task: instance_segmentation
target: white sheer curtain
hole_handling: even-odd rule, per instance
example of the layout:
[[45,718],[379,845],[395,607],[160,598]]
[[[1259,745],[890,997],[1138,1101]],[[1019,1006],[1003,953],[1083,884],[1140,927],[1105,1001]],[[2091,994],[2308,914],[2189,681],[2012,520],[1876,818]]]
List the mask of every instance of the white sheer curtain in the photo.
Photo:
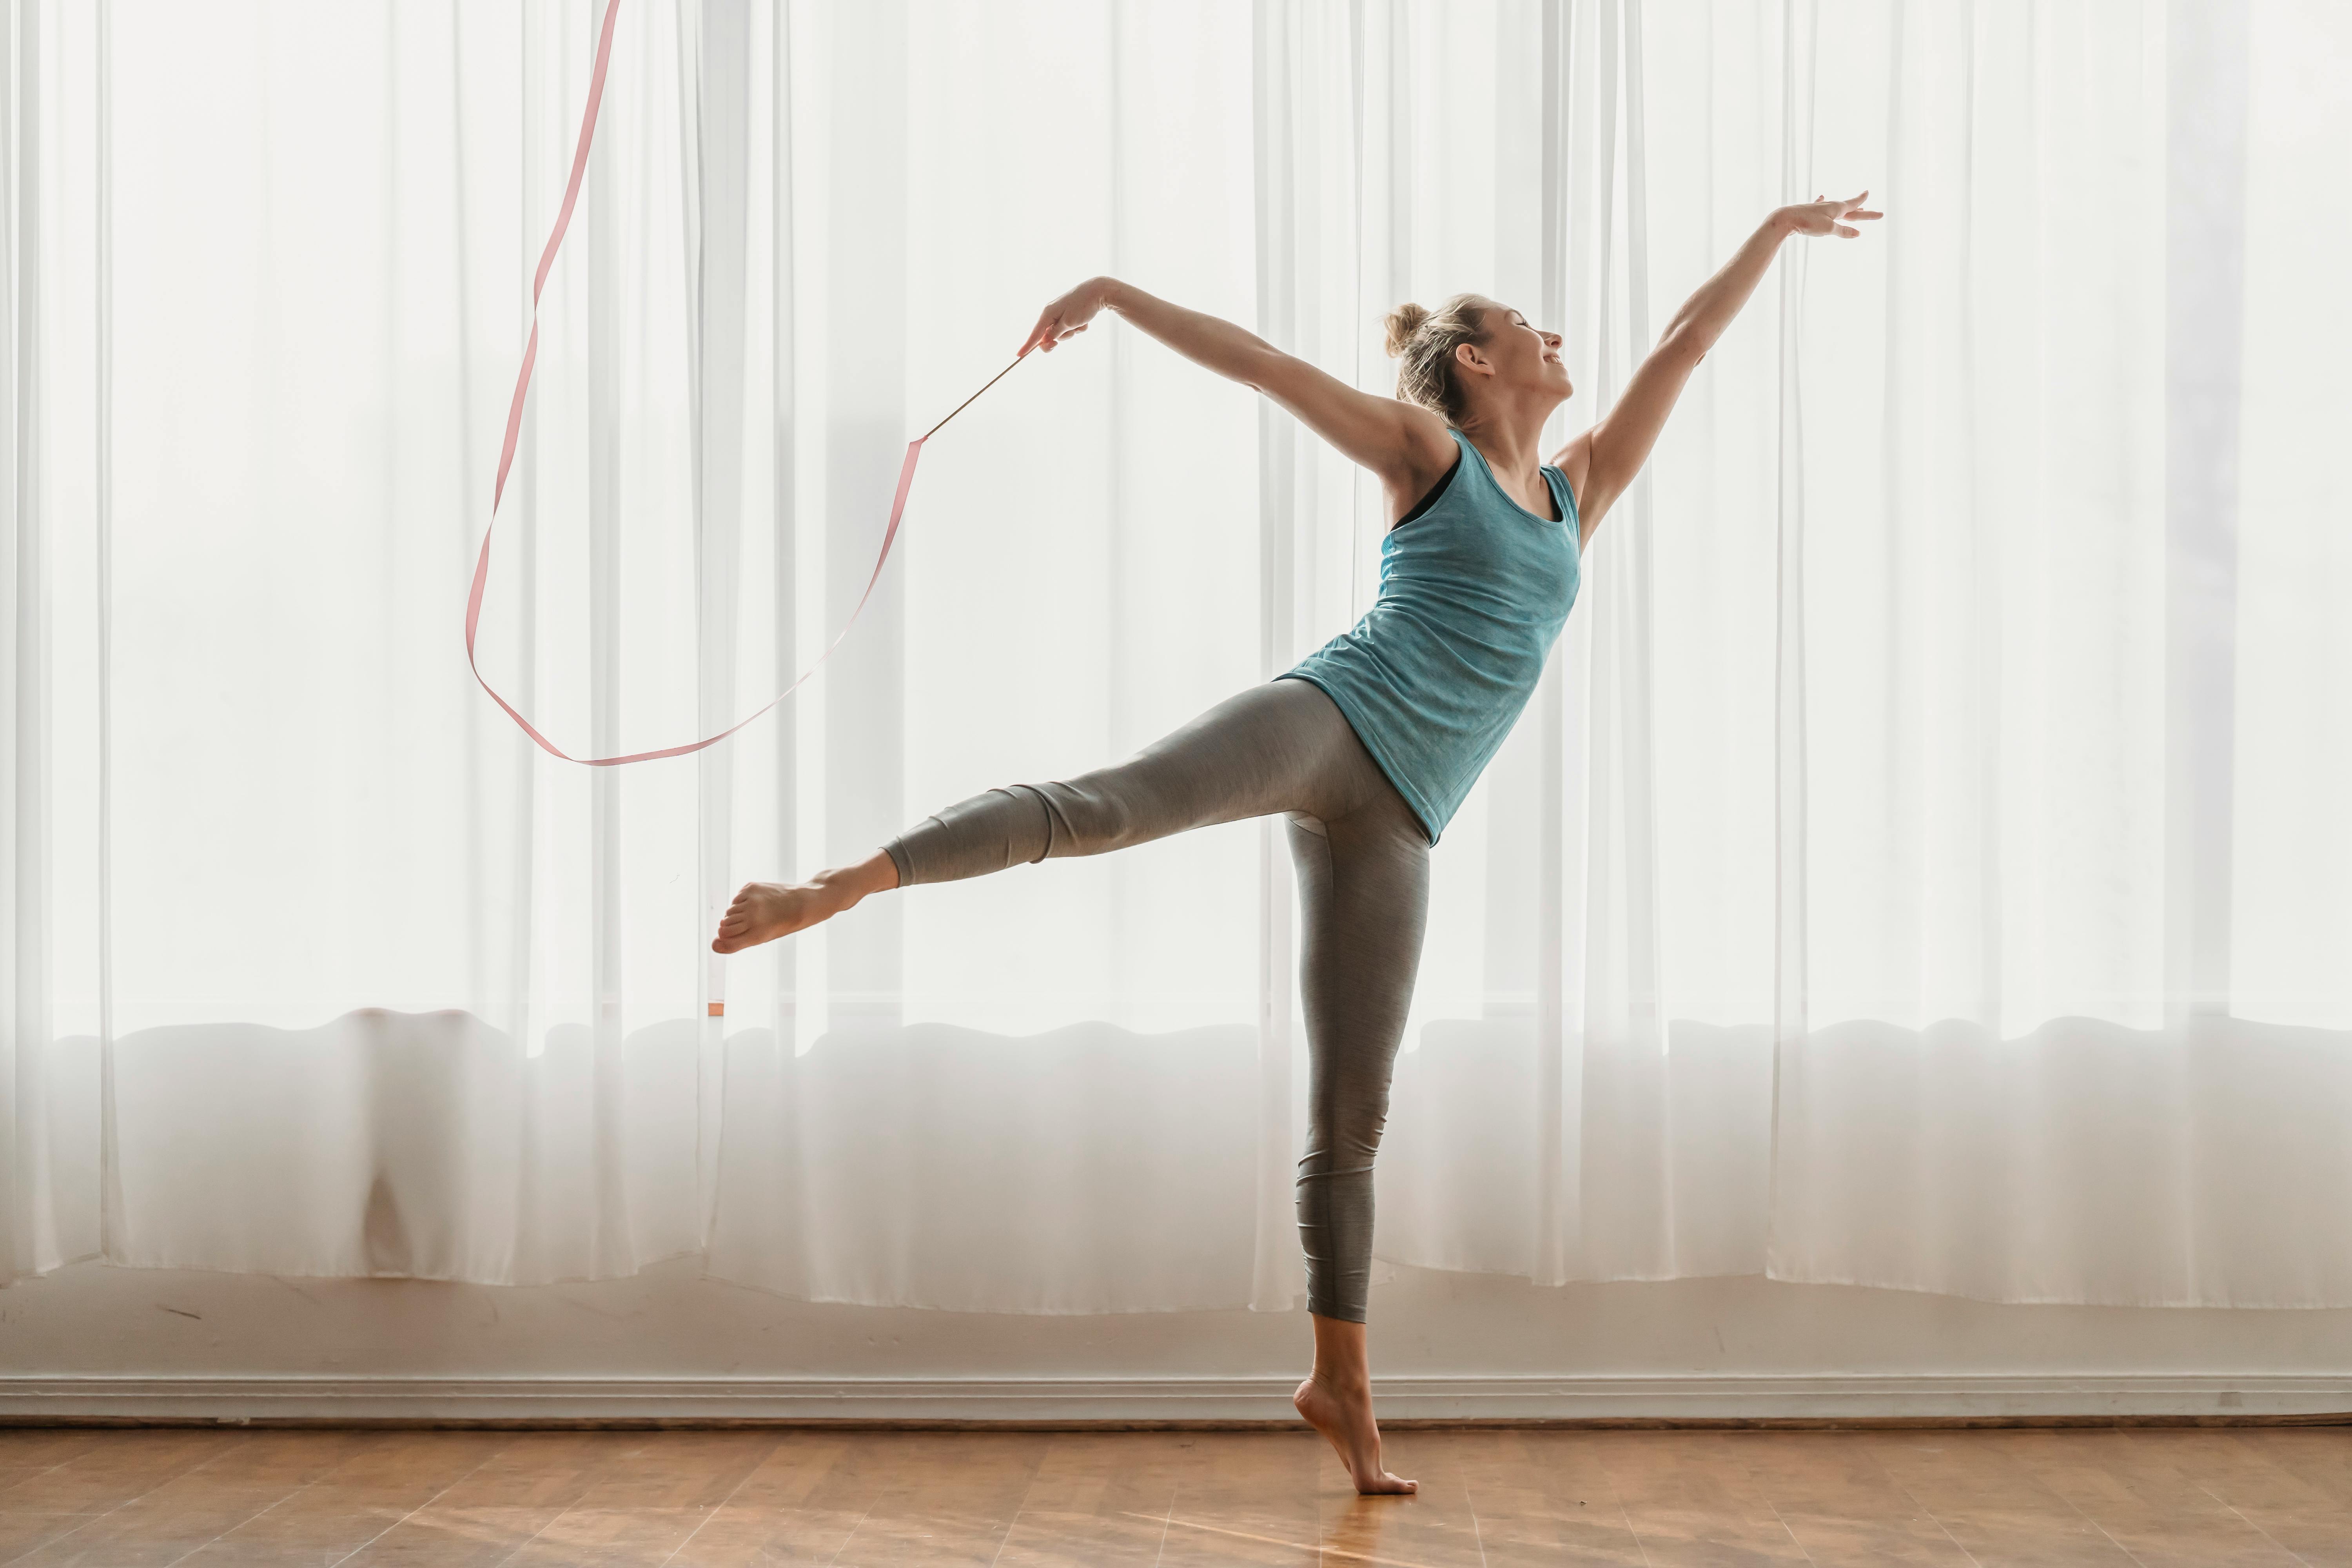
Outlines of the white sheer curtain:
[[[1552,1281],[1744,1272],[2040,1300],[2352,1305],[2341,1113],[2352,1098],[2352,643],[2335,632],[2352,561],[2330,435],[2345,424],[2342,216],[2309,199],[2352,128],[2352,26],[2328,5],[1656,5],[1632,0],[956,5],[626,0],[581,217],[551,283],[526,441],[494,552],[483,668],[562,744],[593,754],[678,742],[755,707],[831,640],[866,580],[904,444],[1004,364],[1044,299],[1097,270],[1244,323],[1362,387],[1389,390],[1377,321],[1395,302],[1479,289],[1563,330],[1578,389],[1554,436],[1597,418],[1676,305],[1780,202],[1868,188],[1889,217],[1858,242],[1797,242],[1695,378],[1643,481],[1607,518],[1545,684],[1436,852],[1433,919],[1379,1176],[1382,1258]],[[951,798],[1120,756],[1323,641],[1370,602],[1382,516],[1378,489],[1273,406],[1115,321],[1007,377],[928,447],[901,549],[856,632],[801,697],[698,757],[592,771],[544,758],[472,685],[457,634],[536,255],[561,190],[601,6],[15,2],[7,38],[9,680],[0,1279],[92,1254],[127,1264],[528,1281],[615,1276],[687,1251],[719,1277],[822,1300],[1043,1312],[1296,1305],[1302,1287],[1289,1200],[1305,1057],[1286,855],[1263,823],[873,900],[821,930],[713,965],[708,911],[740,881],[838,864]]]

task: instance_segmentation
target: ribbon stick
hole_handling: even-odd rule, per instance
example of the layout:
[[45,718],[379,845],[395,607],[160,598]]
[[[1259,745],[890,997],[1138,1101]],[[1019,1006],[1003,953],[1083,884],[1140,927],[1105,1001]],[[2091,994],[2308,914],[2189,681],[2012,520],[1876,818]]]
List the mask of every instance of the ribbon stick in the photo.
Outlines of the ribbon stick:
[[[523,411],[537,357],[540,300],[576,207],[606,81],[620,0],[608,0],[603,17],[590,83],[565,193],[532,281],[530,328],[507,417],[491,510],[473,575],[465,620],[465,641],[469,665],[485,691],[541,749],[556,758],[589,766],[604,767],[693,753],[719,742],[775,707],[813,676],[846,636],[863,610],[895,545],[923,445],[941,427],[1017,364],[1026,351],[930,429],[908,443],[877,559],[861,597],[835,637],[803,673],[768,702],[719,733],[690,742],[634,753],[604,757],[573,757],[555,745],[489,684],[479,669],[477,654],[478,628],[489,566],[492,532],[518,447]],[[709,1005],[713,1016],[720,1014],[723,1004],[713,999]]]

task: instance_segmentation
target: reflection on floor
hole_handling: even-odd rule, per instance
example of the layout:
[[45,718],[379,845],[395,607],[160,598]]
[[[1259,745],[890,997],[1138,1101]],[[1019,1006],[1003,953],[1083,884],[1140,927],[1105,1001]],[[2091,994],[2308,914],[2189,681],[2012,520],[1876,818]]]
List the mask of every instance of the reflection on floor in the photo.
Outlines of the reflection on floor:
[[1668,1564],[2352,1563],[2352,1428],[1780,1431],[1423,1430],[1388,1436],[1390,1467],[1422,1482],[1417,1497],[1360,1499],[1310,1432],[458,1431],[23,1429],[0,1431],[0,1563],[294,1564],[936,1564],[1026,1565],[1387,1564],[1401,1568],[1582,1563]]

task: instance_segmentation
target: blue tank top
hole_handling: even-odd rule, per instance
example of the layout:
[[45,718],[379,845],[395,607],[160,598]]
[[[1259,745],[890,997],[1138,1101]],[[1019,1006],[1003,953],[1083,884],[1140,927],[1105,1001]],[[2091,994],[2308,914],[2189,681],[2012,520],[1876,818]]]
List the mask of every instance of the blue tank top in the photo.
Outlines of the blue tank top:
[[1578,592],[1580,526],[1570,487],[1559,468],[1541,467],[1560,520],[1539,518],[1506,493],[1474,443],[1448,427],[1462,454],[1421,510],[1391,529],[1382,540],[1379,595],[1360,621],[1276,679],[1304,679],[1329,694],[1365,746],[1420,818],[1433,846],[1523,710]]

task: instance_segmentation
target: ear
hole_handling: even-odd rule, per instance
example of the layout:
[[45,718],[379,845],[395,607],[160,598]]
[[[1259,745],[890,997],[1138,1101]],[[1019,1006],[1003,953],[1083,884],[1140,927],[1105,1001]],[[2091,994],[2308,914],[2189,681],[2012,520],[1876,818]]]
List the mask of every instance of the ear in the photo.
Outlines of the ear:
[[1454,357],[1458,369],[1476,374],[1496,374],[1495,367],[1483,354],[1475,343],[1466,342],[1456,346]]

